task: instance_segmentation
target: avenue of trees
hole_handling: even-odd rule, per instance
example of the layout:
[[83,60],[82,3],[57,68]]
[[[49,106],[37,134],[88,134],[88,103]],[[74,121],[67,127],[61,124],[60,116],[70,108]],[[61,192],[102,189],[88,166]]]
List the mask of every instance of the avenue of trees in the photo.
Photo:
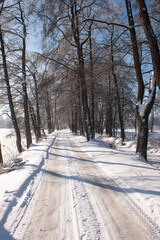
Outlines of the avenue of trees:
[[[119,128],[122,141],[124,145],[126,128],[135,128],[137,143],[136,151],[147,160],[147,148],[149,125],[153,131],[153,121],[156,117],[160,108],[158,94],[160,87],[160,53],[159,49],[160,37],[160,0],[150,0],[150,2],[143,0],[125,0],[121,1],[107,0],[41,0],[37,1],[13,0],[0,0],[0,98],[1,113],[9,115],[16,134],[18,152],[22,152],[21,135],[24,129],[28,149],[32,142],[32,133],[38,142],[47,127],[49,134],[56,129],[69,128],[75,133],[85,135],[88,141],[95,138],[95,133],[105,133],[109,136],[115,136]],[[32,35],[42,49],[31,50]],[[0,150],[0,162],[4,161]]]

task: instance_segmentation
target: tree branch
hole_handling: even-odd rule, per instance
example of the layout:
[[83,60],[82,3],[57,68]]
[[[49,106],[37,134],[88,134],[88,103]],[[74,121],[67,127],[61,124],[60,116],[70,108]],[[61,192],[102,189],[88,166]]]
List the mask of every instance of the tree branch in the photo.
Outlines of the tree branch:
[[129,27],[125,25],[112,22],[109,22],[96,19],[92,18],[87,18],[89,19],[86,19],[82,22],[91,21],[101,23],[108,25],[112,25],[122,27],[128,29],[129,29]]
[[42,55],[44,54],[37,53],[38,55],[44,58],[55,62],[59,64],[72,71],[76,71],[75,70],[69,67],[61,62],[60,62],[57,60],[47,56]]

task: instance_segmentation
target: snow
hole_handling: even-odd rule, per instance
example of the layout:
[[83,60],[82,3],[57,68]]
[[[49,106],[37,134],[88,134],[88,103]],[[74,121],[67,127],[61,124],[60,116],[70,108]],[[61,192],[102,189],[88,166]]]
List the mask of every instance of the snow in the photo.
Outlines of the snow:
[[9,161],[18,156],[18,151],[16,145],[16,141],[14,131],[13,129],[1,128],[0,131],[0,139],[2,147],[2,150],[3,158],[5,161],[5,163],[9,162]]
[[[45,168],[46,162],[50,148],[54,141],[57,134],[55,134],[48,137],[47,140],[43,139],[37,144],[31,146],[29,150],[24,151],[19,157],[22,158],[25,164],[17,168],[17,170],[4,174],[0,174],[0,202],[1,206],[0,217],[0,239],[10,239],[10,232],[14,233],[15,229],[18,227],[19,223],[17,220],[23,218],[25,214],[26,209],[30,206],[29,215],[26,216],[23,228],[25,229],[25,227],[31,214],[34,207],[34,202],[32,205],[28,205],[32,198],[36,199],[38,192],[37,190],[40,184],[42,177],[43,173],[41,170]],[[13,133],[11,129],[8,129],[5,135],[5,131],[1,131],[1,139],[12,132]],[[15,156],[15,146],[13,143],[13,147],[10,143],[10,153],[13,153],[13,156]],[[4,139],[1,141],[4,142],[10,142],[10,136],[8,141]],[[9,147],[7,145],[7,150]]]
[[152,71],[152,75],[150,81],[151,85],[150,87],[151,93],[150,93],[148,98],[142,105],[140,100],[136,105],[139,107],[139,115],[143,118],[145,114],[145,112],[148,106],[152,100],[153,99],[153,95],[155,90],[155,83],[156,85],[155,81],[154,74]]
[[[155,220],[160,227],[160,192],[159,188],[160,174],[159,167],[160,169],[160,153],[159,156],[159,165],[155,167],[150,165],[136,155],[132,152],[126,151],[126,146],[121,146],[121,152],[109,148],[109,145],[100,155],[99,147],[104,148],[105,142],[93,141],[87,144],[83,142],[81,145],[81,147],[84,151],[89,152],[92,157],[97,158],[97,160],[104,172],[111,176],[114,181],[132,198],[133,198],[136,203],[152,218]],[[120,150],[120,139],[116,142]],[[112,140],[113,143],[113,137]]]
[[[110,139],[104,136],[97,136],[97,140],[87,142],[85,138],[81,136],[74,135],[66,130],[55,132],[47,136],[47,139],[43,139],[37,144],[33,144],[30,149],[15,157],[23,159],[23,163],[13,171],[4,174],[0,174],[0,204],[1,208],[0,215],[0,239],[33,239],[31,238],[23,238],[30,222],[35,208],[44,176],[44,171],[49,164],[50,152],[54,150],[54,155],[59,157],[56,161],[65,160],[67,155],[67,163],[62,167],[58,168],[57,173],[53,174],[56,179],[59,175],[64,176],[63,171],[67,171],[69,176],[71,176],[69,186],[67,181],[68,177],[64,177],[65,190],[63,193],[73,207],[73,209],[67,205],[65,215],[67,219],[72,216],[75,220],[73,224],[74,226],[73,232],[76,232],[76,225],[80,224],[79,233],[83,239],[102,239],[100,227],[103,221],[103,206],[96,206],[96,197],[92,193],[92,189],[101,187],[106,188],[106,184],[99,183],[107,176],[107,184],[110,182],[118,192],[122,192],[127,200],[152,226],[160,235],[160,192],[159,188],[160,176],[160,152],[156,152],[150,145],[149,154],[150,165],[134,153],[135,149],[135,141],[128,139],[122,147],[119,139],[111,138]],[[76,155],[81,153],[81,157],[76,157],[82,162],[88,164],[93,162],[101,175],[96,183],[88,179],[89,176],[83,177],[84,170],[80,164],[74,161]],[[75,144],[74,148],[63,140],[62,136],[67,138]],[[55,145],[56,139],[59,135],[63,141],[60,145]],[[68,239],[74,239],[69,237],[71,227],[68,219],[68,230],[65,230],[68,235]],[[59,224],[65,228],[62,216]],[[6,134],[1,135],[2,143]],[[109,144],[113,144],[116,149],[112,149]],[[110,227],[104,227],[103,232]],[[94,174],[92,168],[90,174]],[[81,158],[84,153],[85,159]],[[10,134],[10,130],[8,130],[7,134]],[[58,187],[54,190],[58,192]],[[86,229],[91,229],[88,233]],[[103,239],[113,239],[108,237]],[[156,141],[160,139],[155,137]],[[89,238],[89,234],[93,237]],[[156,165],[154,163],[156,158]],[[63,202],[64,205],[68,203]],[[56,164],[53,166],[56,168]],[[80,181],[81,177],[83,181]],[[98,213],[100,210],[101,214]]]

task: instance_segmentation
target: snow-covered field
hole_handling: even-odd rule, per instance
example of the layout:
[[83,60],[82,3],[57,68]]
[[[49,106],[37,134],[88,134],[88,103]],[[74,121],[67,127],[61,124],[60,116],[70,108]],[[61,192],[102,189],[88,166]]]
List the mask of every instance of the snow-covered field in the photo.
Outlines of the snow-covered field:
[[[86,142],[85,138],[81,136],[75,136],[66,130],[47,135],[47,139],[42,139],[38,144],[34,143],[29,150],[24,151],[19,157],[15,149],[14,137],[9,130],[4,130],[4,132],[0,131],[0,135],[2,140],[2,150],[6,164],[10,163],[12,158],[21,158],[24,164],[17,166],[15,170],[0,175],[0,239],[14,239],[18,240],[23,239],[86,239],[104,239],[108,240],[117,239],[133,239],[137,240],[144,239],[153,239],[145,236],[145,231],[136,231],[130,229],[132,221],[127,211],[129,211],[135,224],[143,225],[140,218],[144,219],[144,226],[150,226],[150,233],[154,239],[160,239],[160,191],[159,187],[160,179],[160,153],[159,149],[160,133],[153,134],[149,136],[149,164],[135,154],[135,142],[133,133],[128,131],[128,135],[125,145],[121,146],[120,139],[110,138],[103,136],[97,136],[97,140]],[[54,220],[50,226],[50,219],[46,219],[44,211],[51,211],[44,199],[42,190],[49,186],[49,181],[52,181],[51,187],[55,186],[53,194],[49,195],[58,206],[56,207],[49,204],[53,212],[55,211]],[[54,169],[50,169],[51,159],[52,160]],[[46,178],[46,173],[50,175],[50,179]],[[109,143],[116,149],[111,149]],[[61,195],[61,199],[54,198]],[[55,222],[59,215],[59,222]],[[58,186],[61,186],[62,190],[59,190]],[[126,210],[122,209],[123,204]],[[111,206],[115,200],[115,205]],[[60,161],[61,166],[57,165]],[[7,138],[3,137],[7,134]],[[128,226],[124,225],[128,222]],[[126,226],[125,230],[122,229]]]

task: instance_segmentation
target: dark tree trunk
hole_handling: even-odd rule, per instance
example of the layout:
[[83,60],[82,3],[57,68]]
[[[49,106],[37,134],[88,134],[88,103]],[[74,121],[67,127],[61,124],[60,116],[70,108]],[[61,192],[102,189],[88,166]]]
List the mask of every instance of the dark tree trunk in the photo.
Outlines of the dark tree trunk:
[[[57,120],[57,110],[56,101],[55,99],[54,112],[54,125],[53,130],[55,131],[56,130]],[[70,128],[71,130],[71,126],[70,124]]]
[[9,107],[10,109],[12,122],[15,130],[16,135],[16,139],[17,147],[19,152],[22,152],[21,139],[21,135],[19,129],[15,112],[13,102],[11,90],[9,79],[7,64],[5,52],[4,43],[2,34],[1,25],[0,27],[0,38],[1,46],[2,58],[3,64],[4,76],[7,89],[7,94],[9,103]]
[[137,143],[137,147],[136,152],[140,153],[141,156],[144,157],[145,160],[147,160],[147,153],[148,135],[148,118],[151,111],[152,110],[155,98],[156,90],[156,85],[154,82],[154,85],[150,94],[149,99],[150,97],[150,103],[149,101],[147,105],[146,103],[144,114],[141,116],[138,109],[139,107],[139,105],[136,106],[138,114],[137,118],[138,120],[138,130]]
[[136,152],[141,153],[139,154],[147,160],[147,153],[148,133],[148,117],[150,113],[154,103],[156,88],[155,83],[150,94],[150,101],[145,107],[145,111],[143,115],[140,112],[139,105],[142,104],[143,100],[144,92],[144,84],[141,69],[141,65],[139,56],[138,47],[135,29],[134,26],[134,21],[133,17],[131,4],[130,0],[125,0],[126,2],[126,7],[128,16],[128,20],[130,28],[130,33],[132,45],[134,62],[135,66],[136,75],[138,86],[138,90],[135,110],[138,123],[138,128],[137,145]]
[[112,110],[113,112],[112,108],[112,104],[111,101],[112,97],[111,90],[111,81],[109,77],[109,88],[108,89],[109,93],[108,94],[109,98],[108,101],[109,99],[108,113],[108,117],[107,121],[108,123],[108,133],[110,137],[112,137],[112,133],[113,123],[113,115]]
[[0,164],[3,164],[3,158],[2,154],[1,141],[0,143]]
[[80,135],[84,135],[83,121],[82,110],[81,99],[80,86],[80,82],[78,77],[77,81],[78,80],[77,84],[78,88],[77,86],[78,90],[78,114],[79,112],[78,117],[78,121],[79,125]]
[[39,108],[39,103],[38,90],[36,76],[37,75],[33,74],[34,83],[35,85],[35,89],[36,103],[36,109],[37,123],[37,131],[38,139],[41,138],[41,122]]
[[111,138],[112,136],[113,120],[113,113],[112,104],[113,106],[112,99],[111,84],[111,79],[109,74],[109,80],[107,92],[106,110],[106,124],[105,122],[106,130],[106,134],[108,134]]
[[80,135],[84,135],[84,131],[83,122],[82,110],[80,101],[79,99],[78,108],[78,114],[79,112],[78,119],[79,125]]
[[74,131],[74,110],[72,108],[72,126],[71,129],[73,133]]
[[106,134],[110,135],[108,136],[111,137],[112,137],[112,133],[113,123],[112,108],[111,103],[108,108],[106,119]]
[[140,131],[138,134],[137,143],[137,148],[136,152],[141,153],[139,154],[147,160],[147,152],[148,136],[148,117],[146,116],[147,117],[140,118],[138,122]]
[[88,104],[88,100],[87,87],[85,78],[85,74],[84,61],[82,45],[80,42],[79,24],[78,17],[76,2],[74,2],[71,7],[71,13],[72,21],[71,19],[72,30],[74,38],[74,40],[76,44],[77,52],[79,67],[79,73],[80,89],[81,95],[80,93],[81,99],[82,107],[84,123],[84,128],[86,133],[86,137],[88,141],[90,140],[91,130],[90,112]]
[[81,97],[82,106],[84,122],[84,128],[86,133],[86,137],[89,142],[90,139],[91,128],[90,117],[90,112],[88,104],[87,89],[87,87],[85,79],[84,61],[83,57],[82,48],[80,48],[79,50],[78,48],[79,62],[79,71],[80,81]]
[[76,99],[76,95],[75,95],[77,91],[77,89],[74,85],[76,84],[72,82],[71,89],[72,95],[72,99],[71,103],[72,107],[71,106],[72,110],[72,132],[77,133],[77,122],[78,124],[77,119],[77,106]]
[[144,0],[136,0],[139,10],[140,17],[141,19],[141,23],[143,27],[146,37],[147,37],[150,48],[152,60],[153,68],[154,72],[154,76],[157,84],[160,90],[160,55],[159,48],[156,36],[154,33],[150,20],[148,13],[148,11]]
[[138,84],[138,90],[136,103],[138,103],[140,101],[141,104],[143,100],[144,90],[144,84],[141,69],[141,64],[139,54],[137,41],[136,32],[134,26],[134,22],[130,0],[124,0],[126,1],[126,5],[128,17],[128,20],[130,28],[130,34],[132,46],[133,56],[135,68],[136,76]]
[[[51,115],[50,104],[48,90],[46,93],[46,106],[47,120],[48,129],[48,133],[51,133],[52,131],[52,126]],[[59,126],[58,127],[59,129]]]
[[151,130],[150,128],[151,133],[153,133],[154,121],[154,109],[153,111],[154,107],[152,110],[151,117],[151,121],[150,119],[151,123]]
[[137,121],[136,116],[135,114],[134,126],[135,130],[134,139],[136,137],[137,133]]
[[116,97],[118,109],[119,123],[120,123],[121,135],[122,143],[124,142],[125,136],[124,127],[123,118],[121,104],[121,100],[120,98],[118,85],[117,80],[116,74],[113,72],[113,76],[115,85],[116,93]]
[[29,110],[32,123],[34,133],[36,138],[36,142],[38,142],[39,139],[38,134],[38,128],[37,123],[36,116],[34,112],[34,110],[32,106],[30,101],[28,101],[29,105]]
[[77,106],[75,102],[74,110],[74,114],[75,124],[74,131],[76,134],[78,129],[77,126],[78,121],[77,116]]
[[121,135],[122,143],[124,142],[125,136],[124,128],[123,117],[122,112],[121,101],[119,92],[118,83],[114,68],[114,61],[113,50],[112,35],[111,38],[111,62],[112,64],[111,71],[113,78],[115,87],[116,95],[116,100],[118,108],[119,124],[120,122]]
[[117,115],[117,109],[116,100],[114,103],[115,107],[114,105],[113,119],[113,127],[112,125],[113,133],[114,138],[116,136],[117,122],[116,123]]
[[95,137],[95,125],[94,127],[95,123],[94,110],[95,106],[94,108],[95,88],[94,90],[95,86],[94,81],[93,66],[93,57],[92,50],[93,52],[92,47],[92,42],[91,31],[91,27],[90,25],[89,32],[89,37],[90,53],[90,70],[91,86],[91,138],[94,139]]
[[72,111],[72,132],[77,133],[77,107],[75,104]]
[[31,134],[30,125],[29,117],[28,106],[28,98],[26,86],[26,83],[22,83],[23,87],[23,98],[24,110],[25,126],[26,140],[27,144],[27,148],[29,148],[32,142]]
[[23,25],[23,35],[22,42],[23,40],[22,47],[22,73],[23,79],[22,77],[23,96],[24,111],[25,123],[25,128],[26,136],[27,148],[29,148],[32,142],[31,132],[30,127],[29,115],[28,106],[28,96],[27,92],[26,75],[26,28],[23,16],[23,13],[20,2],[19,1],[19,6],[21,14],[21,18]]
[[101,136],[103,134],[104,126],[104,122],[103,109],[100,115],[100,130],[99,128],[100,131]]

